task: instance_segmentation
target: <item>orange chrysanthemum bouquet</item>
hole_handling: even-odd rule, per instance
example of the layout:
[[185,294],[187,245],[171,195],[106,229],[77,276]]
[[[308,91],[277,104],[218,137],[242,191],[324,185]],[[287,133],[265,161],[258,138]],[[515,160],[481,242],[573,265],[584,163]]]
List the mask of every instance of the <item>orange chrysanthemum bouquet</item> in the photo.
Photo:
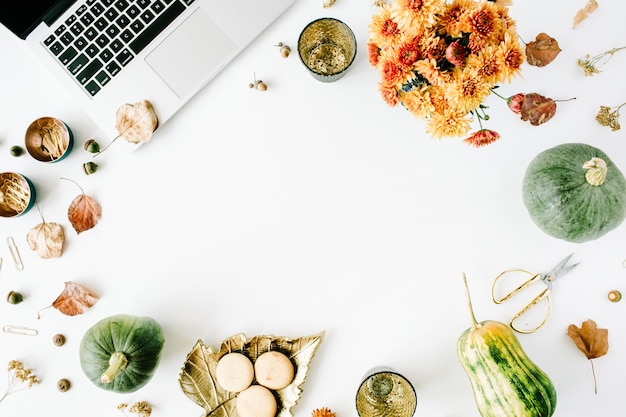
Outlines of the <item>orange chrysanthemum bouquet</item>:
[[379,13],[372,17],[368,47],[369,62],[379,71],[381,79],[379,90],[385,102],[391,106],[401,104],[418,118],[426,120],[428,133],[435,138],[467,136],[473,122],[476,118],[481,128],[467,137],[465,141],[476,146],[485,145],[499,139],[499,133],[482,128],[482,121],[488,119],[483,102],[497,84],[505,81],[509,82],[520,73],[525,54],[518,40],[515,22],[509,15],[507,0],[389,0],[378,0]]

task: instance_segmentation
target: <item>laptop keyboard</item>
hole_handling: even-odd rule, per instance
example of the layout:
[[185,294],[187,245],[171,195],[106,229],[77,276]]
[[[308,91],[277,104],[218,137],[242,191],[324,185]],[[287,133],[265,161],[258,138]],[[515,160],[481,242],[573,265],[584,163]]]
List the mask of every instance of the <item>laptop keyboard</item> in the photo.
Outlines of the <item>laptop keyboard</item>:
[[195,0],[86,0],[65,22],[59,24],[43,42],[46,47],[86,91],[89,95],[94,96],[117,75],[138,54]]

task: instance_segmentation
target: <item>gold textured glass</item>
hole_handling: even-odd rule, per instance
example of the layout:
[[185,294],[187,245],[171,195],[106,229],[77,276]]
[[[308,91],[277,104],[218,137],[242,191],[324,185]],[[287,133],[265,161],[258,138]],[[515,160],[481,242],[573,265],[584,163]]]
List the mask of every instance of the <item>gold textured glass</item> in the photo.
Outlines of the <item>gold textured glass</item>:
[[359,417],[410,417],[414,414],[417,404],[417,398],[414,388],[408,380],[390,368],[386,367],[377,367],[367,371],[357,392],[356,399],[356,406]]
[[355,35],[347,25],[341,21],[333,18],[320,18],[309,23],[300,34],[298,42],[298,53],[301,60],[313,77],[322,82],[333,82],[342,77],[355,59],[357,47]]

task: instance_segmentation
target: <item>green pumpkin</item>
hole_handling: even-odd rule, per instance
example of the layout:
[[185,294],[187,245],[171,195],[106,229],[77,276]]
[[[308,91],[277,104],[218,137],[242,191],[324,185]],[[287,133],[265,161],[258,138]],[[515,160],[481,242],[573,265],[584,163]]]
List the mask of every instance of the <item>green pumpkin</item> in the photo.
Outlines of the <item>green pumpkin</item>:
[[122,393],[134,392],[148,383],[157,368],[164,343],[164,338],[162,329],[158,322],[151,318],[120,314],[103,319],[90,328],[82,338],[79,350],[81,368],[87,377],[97,386],[106,390]]
[[524,203],[532,220],[546,233],[557,238],[576,243],[580,243],[597,239],[620,225],[626,216],[626,180],[621,172],[604,152],[592,146],[581,143],[567,143],[546,150],[537,155],[528,166],[523,180],[522,191]]

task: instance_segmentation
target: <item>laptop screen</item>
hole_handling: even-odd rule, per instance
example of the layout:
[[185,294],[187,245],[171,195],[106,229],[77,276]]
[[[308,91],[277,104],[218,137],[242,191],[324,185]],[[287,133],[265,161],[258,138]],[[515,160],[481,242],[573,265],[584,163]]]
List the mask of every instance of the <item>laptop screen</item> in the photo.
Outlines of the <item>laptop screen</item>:
[[0,23],[6,27],[17,36],[24,40],[42,21],[50,25],[68,8],[77,0],[36,0],[0,1]]

